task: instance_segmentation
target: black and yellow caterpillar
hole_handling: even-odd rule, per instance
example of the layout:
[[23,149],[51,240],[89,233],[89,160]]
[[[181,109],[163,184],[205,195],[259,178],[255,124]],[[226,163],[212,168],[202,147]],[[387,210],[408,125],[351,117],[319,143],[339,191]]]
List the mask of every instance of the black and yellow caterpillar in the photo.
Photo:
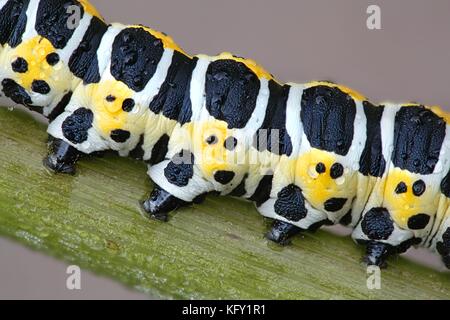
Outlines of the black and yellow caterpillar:
[[[353,239],[367,246],[366,263],[382,266],[389,255],[403,252],[413,245],[421,245],[437,251],[450,269],[450,117],[438,108],[414,104],[373,104],[360,94],[344,86],[322,81],[300,84],[282,84],[253,61],[225,53],[215,56],[189,56],[165,34],[140,25],[107,24],[86,0],[0,0],[0,79],[3,105],[21,104],[49,118],[50,152],[44,163],[56,172],[72,173],[80,155],[115,149],[120,155],[141,158],[149,164],[149,175],[157,186],[142,206],[150,216],[165,220],[169,211],[194,202],[200,202],[209,191],[253,200],[261,214],[276,221],[266,236],[273,241],[285,243],[289,237],[301,231],[316,229],[323,225],[342,223],[354,228]],[[73,27],[69,22],[76,7],[80,21]]]

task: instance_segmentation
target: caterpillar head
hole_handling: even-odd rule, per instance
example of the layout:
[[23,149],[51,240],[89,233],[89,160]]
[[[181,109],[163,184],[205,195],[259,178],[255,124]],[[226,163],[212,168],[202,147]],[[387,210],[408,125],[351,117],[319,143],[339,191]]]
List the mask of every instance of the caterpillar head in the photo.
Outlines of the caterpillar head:
[[3,50],[0,63],[1,69],[0,75],[1,79],[2,90],[5,95],[16,103],[26,106],[33,110],[41,112],[43,107],[50,106],[50,108],[59,102],[64,95],[72,89],[74,79],[69,69],[60,59],[59,55],[53,46],[47,39],[38,36],[21,43],[16,48],[6,47]]

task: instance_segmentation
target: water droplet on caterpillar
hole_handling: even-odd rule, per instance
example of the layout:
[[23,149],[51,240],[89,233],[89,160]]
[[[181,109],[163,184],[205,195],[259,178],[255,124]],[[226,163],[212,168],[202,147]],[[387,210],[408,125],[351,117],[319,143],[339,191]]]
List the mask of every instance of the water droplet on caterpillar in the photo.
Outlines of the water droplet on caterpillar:
[[229,75],[225,72],[218,72],[213,75],[214,80],[219,81],[227,80],[229,77]]
[[345,176],[343,176],[339,178],[335,180],[335,181],[337,185],[341,185],[345,184],[346,180]]
[[139,104],[136,104],[132,110],[131,110],[130,114],[138,114],[140,112],[141,108]]
[[142,77],[138,76],[136,76],[135,78],[134,76],[133,83],[135,86],[139,86],[142,85],[143,80]]
[[312,166],[309,166],[308,170],[308,174],[311,178],[316,179],[318,178],[319,174],[317,173],[316,166],[310,165]]
[[133,51],[127,54],[124,59],[124,64],[130,66],[135,64],[137,60],[137,53]]

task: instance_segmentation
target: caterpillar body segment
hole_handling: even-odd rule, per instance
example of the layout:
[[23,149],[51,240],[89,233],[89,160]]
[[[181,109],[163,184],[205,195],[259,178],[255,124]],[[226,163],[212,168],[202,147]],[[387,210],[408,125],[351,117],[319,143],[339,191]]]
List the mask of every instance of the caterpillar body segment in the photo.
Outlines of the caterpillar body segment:
[[[346,87],[325,81],[317,81],[305,84],[282,84],[254,61],[225,53],[216,56],[188,55],[165,34],[143,26],[107,25],[87,1],[66,0],[0,0],[0,78],[2,95],[11,103],[22,104],[49,117],[50,153],[44,163],[55,171],[73,173],[75,163],[81,155],[113,149],[123,156],[140,158],[148,163],[148,174],[157,186],[142,207],[153,217],[166,221],[168,212],[194,202],[199,203],[211,192],[245,198],[253,201],[261,215],[276,220],[267,237],[284,244],[296,233],[338,223],[352,227],[354,240],[367,246],[367,263],[383,266],[388,255],[403,252],[412,245],[422,245],[436,250],[450,268],[450,117],[438,108],[412,104],[374,104],[360,94]],[[74,29],[68,26],[67,6],[76,6],[82,13],[81,19]]]
[[[85,1],[33,0],[23,0],[7,1],[1,0],[0,5],[0,26],[1,34],[0,43],[1,47],[0,64],[2,78],[1,85],[3,95],[10,99],[10,103],[21,104],[52,119],[64,109],[74,90],[86,74],[96,56],[97,44],[107,26],[92,6]],[[80,19],[76,24],[69,24],[71,14],[68,7],[76,8]]]

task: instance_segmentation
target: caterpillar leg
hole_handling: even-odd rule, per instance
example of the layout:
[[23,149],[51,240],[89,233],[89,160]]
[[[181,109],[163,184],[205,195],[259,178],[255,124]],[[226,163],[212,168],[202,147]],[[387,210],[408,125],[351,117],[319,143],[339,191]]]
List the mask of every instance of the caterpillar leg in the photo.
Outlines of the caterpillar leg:
[[285,245],[290,243],[290,238],[303,231],[315,231],[323,225],[331,222],[328,219],[327,215],[311,207],[304,198],[300,188],[293,184],[290,184],[282,188],[278,187],[267,200],[261,200],[262,204],[256,203],[258,211],[264,216],[275,220],[271,229],[266,235],[266,238],[280,244]]
[[49,137],[49,152],[47,157],[43,161],[44,165],[51,170],[57,173],[74,174],[75,172],[75,165],[82,153],[70,145],[66,142],[60,139]]
[[414,233],[409,230],[401,229],[397,225],[392,219],[386,208],[373,208],[366,212],[361,220],[354,230],[352,236],[354,240],[358,243],[366,246],[366,255],[363,260],[369,265],[375,265],[381,267],[386,267],[388,257],[392,255],[402,253],[409,249],[413,245],[415,245],[421,242],[421,238],[415,238]]
[[363,260],[367,265],[373,265],[378,266],[381,268],[387,268],[387,260],[390,256],[400,254],[405,252],[412,246],[419,244],[422,240],[418,238],[412,238],[396,246],[391,245],[386,243],[377,241],[373,241],[365,242],[366,248],[366,254]]
[[298,234],[304,230],[292,224],[279,220],[275,220],[270,231],[266,233],[266,238],[272,241],[281,245],[286,245],[290,243],[290,239],[294,236]]
[[158,186],[156,186],[151,193],[149,198],[142,203],[143,210],[148,213],[151,218],[162,221],[166,222],[168,219],[168,213],[177,209],[181,207],[189,205],[190,203],[180,199]]
[[150,196],[142,205],[144,210],[152,217],[161,220],[166,221],[169,212],[194,203],[200,203],[204,200],[207,193],[213,191],[211,186],[203,179],[198,169],[194,164],[194,156],[189,150],[182,150],[169,160],[165,160],[155,165],[149,167],[149,175],[156,185]]
[[49,154],[44,160],[44,165],[50,169],[58,173],[64,173],[75,174],[75,165],[80,156],[85,155],[97,155],[106,150],[110,149],[106,142],[93,127],[93,119],[94,115],[92,111],[86,108],[72,108],[73,110],[67,109],[52,121],[51,121],[47,131],[49,134]]
[[394,253],[393,247],[385,243],[374,241],[369,241],[366,245],[366,254],[362,261],[368,265],[373,265],[378,266],[384,269],[387,265],[386,261],[388,257]]
[[206,194],[199,195],[190,202],[180,199],[176,197],[167,191],[156,185],[152,191],[148,199],[145,200],[142,204],[142,209],[149,214],[150,218],[166,222],[168,219],[168,213],[182,207],[188,206],[194,203],[199,204],[203,202],[206,198]]

